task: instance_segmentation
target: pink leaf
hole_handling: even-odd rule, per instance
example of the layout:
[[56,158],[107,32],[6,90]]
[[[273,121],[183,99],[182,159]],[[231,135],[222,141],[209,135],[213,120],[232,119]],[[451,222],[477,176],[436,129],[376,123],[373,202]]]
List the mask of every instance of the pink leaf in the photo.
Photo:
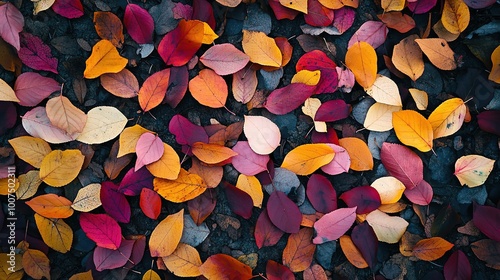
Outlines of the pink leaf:
[[121,229],[118,223],[107,214],[100,214],[80,213],[80,225],[83,231],[84,231],[88,238],[95,242],[97,246],[114,250],[118,249],[120,247],[122,240],[122,236]]
[[121,182],[119,186],[118,191],[128,196],[136,196],[140,194],[143,188],[147,188],[152,189],[153,187],[153,181],[154,177],[146,168],[142,168],[137,171],[134,171],[134,168],[131,168],[125,175]]
[[224,181],[224,190],[231,210],[236,214],[246,219],[250,218],[252,214],[253,205],[253,201],[250,195],[231,184]]
[[317,174],[313,174],[309,179],[307,184],[306,193],[309,200],[314,208],[319,212],[324,213],[328,213],[336,209],[337,209],[337,199],[336,192],[333,186],[329,180],[325,176]]
[[337,65],[323,52],[319,50],[315,50],[308,52],[301,57],[300,57],[296,65],[296,71],[305,70],[314,71],[319,69],[321,73],[320,80],[314,90],[314,94],[328,93],[332,93],[337,90],[338,82],[337,72],[336,69]]
[[275,226],[271,221],[266,210],[264,209],[259,216],[256,223],[255,228],[254,235],[256,242],[256,244],[259,249],[263,247],[269,246],[273,246],[278,243],[281,237],[283,236],[284,232]]
[[473,208],[473,218],[472,220],[475,226],[484,234],[491,239],[500,242],[500,209],[493,207],[489,206],[485,206],[474,203]]
[[351,208],[341,208],[333,211],[323,216],[317,221],[314,224],[314,228],[317,234],[313,241],[314,244],[321,244],[326,242],[335,240],[339,238],[346,233],[353,224],[356,218],[356,207]]
[[340,99],[332,100],[325,102],[321,104],[316,113],[314,119],[315,121],[332,122],[344,119],[348,117],[350,113],[350,105],[346,104],[344,100]]
[[16,95],[20,101],[19,104],[23,106],[27,106],[32,107],[37,105],[53,93],[60,90],[61,86],[58,82],[51,78],[43,76],[37,73],[33,72],[25,72],[20,75],[17,79],[15,83],[14,88]]
[[18,53],[20,60],[29,67],[36,70],[40,70],[49,71],[58,74],[58,60],[52,56],[50,47],[43,42],[40,38],[28,33],[21,33],[21,48]]
[[271,195],[267,203],[267,212],[269,217],[273,224],[281,230],[288,233],[296,233],[299,231],[302,218],[302,215],[297,205],[286,196],[286,194],[280,191],[274,191]]
[[203,127],[196,125],[192,123],[186,118],[181,115],[176,115],[172,117],[169,123],[169,131],[175,135],[177,143],[181,145],[191,145],[195,143],[195,142],[199,142],[208,143],[208,136]]
[[335,11],[334,12],[334,20],[333,25],[341,34],[348,30],[353,24],[355,19],[356,14],[355,9],[345,6]]
[[258,79],[256,73],[256,71],[252,69],[251,64],[250,64],[245,67],[237,72],[233,74],[232,81],[232,90],[235,100],[244,104],[248,103],[252,99],[255,94],[257,87],[258,83]]
[[424,206],[429,204],[432,200],[433,194],[433,190],[429,183],[424,180],[421,180],[417,185],[417,186],[412,189],[405,188],[404,195],[413,203]]
[[461,250],[457,250],[450,256],[444,265],[443,269],[445,280],[467,280],[472,279],[472,271],[470,263],[467,257]]
[[124,20],[124,24],[128,32],[134,41],[140,44],[148,44],[153,42],[154,23],[153,19],[150,14],[146,10],[139,6],[135,4],[128,4],[125,10]]
[[406,147],[398,144],[394,144],[385,142],[382,146],[380,154],[381,160],[384,166],[390,175],[400,180],[408,190],[415,188],[423,179],[423,164],[421,159],[413,151]]
[[162,141],[157,135],[150,133],[143,133],[138,140],[136,146],[136,150],[137,158],[135,166],[135,172],[145,165],[158,161],[162,157],[164,150],[164,146]]
[[209,48],[199,59],[204,65],[212,69],[219,75],[227,75],[235,73],[244,68],[249,61],[249,56],[238,49],[234,45],[227,43],[216,45]]
[[192,6],[185,4],[178,2],[180,3],[175,3],[175,5],[172,9],[174,18],[177,19],[184,19],[188,20],[192,19],[193,10]]
[[238,154],[232,158],[232,164],[235,169],[239,172],[243,174],[248,176],[252,176],[257,174],[261,172],[267,171],[267,163],[269,160],[269,155],[260,155],[254,152],[250,147],[247,141],[238,141],[235,146],[231,149]]
[[64,17],[72,19],[73,18],[78,18],[84,15],[83,5],[82,4],[80,0],[56,0],[52,6],[52,8],[54,12]]
[[104,181],[106,182],[102,182],[100,192],[100,197],[102,205],[107,214],[117,221],[123,223],[127,223],[130,221],[131,211],[130,205],[127,200],[123,193],[118,192],[118,187],[113,183],[109,181]]
[[340,67],[336,67],[338,78],[338,88],[341,88],[341,91],[347,93],[351,92],[351,91],[355,84],[355,77],[353,73],[353,72],[348,69],[344,69]]
[[0,22],[3,24],[0,24],[0,36],[8,43],[15,47],[19,52],[20,48],[20,40],[19,33],[23,30],[24,24],[24,18],[20,11],[12,4],[12,3],[8,2],[0,7]]
[[40,138],[50,143],[55,144],[63,143],[71,141],[75,139],[77,135],[69,135],[63,130],[51,124],[44,107],[36,107],[25,114],[22,118],[22,124],[24,128],[31,136]]
[[120,247],[116,250],[112,250],[107,248],[97,247],[95,248],[93,256],[94,264],[97,271],[102,271],[108,269],[112,269],[122,267],[127,263],[132,252],[134,246],[135,240],[123,240]]
[[335,154],[334,158],[330,163],[326,165],[321,167],[321,170],[326,173],[332,175],[337,175],[346,172],[348,172],[349,169],[351,164],[351,160],[349,155],[347,151],[343,147],[333,144],[329,144],[330,147],[334,150]]
[[281,88],[277,89],[271,92],[264,104],[263,104],[266,109],[272,113],[278,115],[283,115],[288,113],[294,110],[304,103],[306,99],[310,97],[314,92],[316,86],[310,86],[305,84],[299,83],[293,83]]
[[349,207],[357,207],[356,212],[358,214],[366,214],[380,207],[381,203],[380,196],[377,190],[370,186],[359,186],[345,192],[338,198],[342,199]]
[[350,47],[355,43],[362,41],[366,42],[372,46],[375,49],[382,45],[385,41],[388,33],[388,29],[385,23],[377,21],[367,21],[361,25],[359,29],[355,32],[351,38],[348,43],[348,47]]

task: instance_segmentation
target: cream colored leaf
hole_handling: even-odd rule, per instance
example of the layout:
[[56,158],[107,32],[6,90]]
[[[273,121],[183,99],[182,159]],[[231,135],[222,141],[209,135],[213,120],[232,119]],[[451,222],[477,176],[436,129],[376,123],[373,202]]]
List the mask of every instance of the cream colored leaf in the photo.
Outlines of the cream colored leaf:
[[34,7],[33,11],[33,15],[37,15],[38,13],[49,9],[55,2],[55,0],[31,0],[33,3]]
[[405,189],[406,189],[404,185],[401,181],[394,177],[390,176],[385,176],[387,177],[382,177],[375,180],[371,185],[372,187],[376,189],[380,196],[381,202],[383,204],[390,204],[398,202],[402,196]]
[[0,79],[0,101],[5,101],[20,102],[20,101],[15,94],[14,90],[7,84],[4,80]]
[[390,216],[387,214],[378,210],[374,210],[366,216],[366,220],[370,225],[373,229],[379,241],[388,243],[392,244],[396,243],[400,240],[409,224],[407,221],[400,217],[394,216]]
[[428,95],[425,91],[414,88],[410,88],[409,91],[416,104],[416,105],[419,110],[423,110],[427,109],[428,103]]
[[271,153],[279,146],[281,139],[281,134],[279,129],[277,125],[268,119],[262,116],[250,116],[244,115],[244,125],[243,129],[244,133],[248,140],[248,143],[253,151],[258,154],[262,155],[266,155]]
[[[314,120],[315,115],[317,111],[321,105],[321,101],[319,99],[315,98],[309,98],[304,102],[304,106],[302,108],[302,112],[306,115],[310,117]],[[316,121],[314,121],[315,129],[318,132],[327,132],[327,129],[326,122]]]
[[393,128],[392,119],[392,113],[399,111],[403,108],[400,106],[395,106],[379,103],[377,102],[370,107],[368,111],[363,125],[367,129],[371,131],[376,131],[381,132],[390,130]]
[[366,93],[375,99],[377,102],[389,105],[398,106],[402,106],[401,96],[400,96],[398,87],[396,83],[388,77],[378,74],[375,81],[371,86],[365,89]]
[[75,139],[86,144],[100,144],[108,141],[114,138],[120,134],[124,128],[128,120],[117,108],[108,106],[100,106],[92,109],[87,113],[88,118],[85,126],[81,134]]
[[492,170],[494,166],[495,161],[480,155],[466,155],[468,156],[463,156],[458,159],[455,164],[455,170],[454,174],[458,179],[462,185],[466,185],[471,188],[482,185],[486,181]]
[[87,185],[79,190],[76,197],[73,202],[71,206],[74,210],[82,212],[89,212],[97,208],[102,205],[100,198],[101,184],[97,183]]

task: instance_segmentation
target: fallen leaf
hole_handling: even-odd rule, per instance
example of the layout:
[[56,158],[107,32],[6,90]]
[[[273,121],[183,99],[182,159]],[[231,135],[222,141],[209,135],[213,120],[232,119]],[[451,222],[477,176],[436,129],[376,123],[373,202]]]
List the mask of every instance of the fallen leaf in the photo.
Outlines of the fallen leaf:
[[261,172],[267,171],[267,163],[269,160],[269,155],[260,155],[254,152],[251,148],[247,141],[238,141],[235,146],[233,146],[232,150],[238,154],[232,158],[232,163],[233,167],[241,173],[250,176],[256,175]]
[[70,19],[74,18],[78,18],[84,15],[84,9],[82,4],[80,0],[56,0],[52,6],[52,8],[54,12],[62,16]]
[[416,104],[416,105],[419,110],[423,110],[427,109],[428,103],[428,95],[425,91],[414,88],[410,88],[409,91]]
[[346,235],[342,235],[339,239],[340,246],[344,254],[349,262],[354,266],[360,269],[367,268],[368,264],[364,258],[359,250],[353,242],[350,236]]
[[460,0],[445,0],[444,3],[443,10],[441,18],[441,21],[443,25],[449,32],[454,34],[458,34],[462,32],[466,29],[469,24],[470,18],[469,8],[464,1]]
[[411,189],[407,188],[404,192],[404,193],[408,200],[415,204],[425,206],[425,205],[429,205],[432,200],[433,196],[433,189],[431,185],[426,181],[425,180],[421,180],[415,187]]
[[289,170],[293,172],[298,175],[307,175],[311,174],[319,168],[329,163],[333,160],[335,153],[333,149],[327,144],[305,144],[297,147],[290,151],[285,157],[281,166],[281,167]]
[[402,107],[398,106],[389,105],[377,102],[369,108],[364,121],[363,126],[367,129],[371,131],[383,132],[391,130],[393,127],[393,113],[396,112],[401,111]]
[[127,64],[128,60],[120,55],[114,45],[110,41],[106,40],[100,40],[97,44],[93,46],[91,55],[86,61],[86,67],[84,73],[84,77],[88,79],[96,78],[103,74],[108,73],[117,73],[123,70]]
[[285,7],[307,14],[308,12],[308,1],[306,0],[279,0],[280,4],[284,6]]
[[209,189],[197,197],[187,202],[188,207],[190,215],[195,223],[200,226],[206,218],[211,214],[214,209],[216,205],[216,201],[214,191]]
[[124,24],[129,34],[136,43],[141,44],[146,44],[153,43],[154,22],[152,16],[148,12],[148,11],[136,4],[128,3],[125,9],[124,18]]
[[263,32],[243,30],[243,39],[242,44],[244,52],[250,57],[250,61],[261,65],[266,66],[280,67],[282,64],[282,54],[275,41],[275,40],[269,37]]
[[100,192],[100,199],[103,207],[106,213],[112,218],[118,222],[123,223],[129,223],[131,215],[131,209],[130,205],[128,201],[123,193],[119,191],[119,187],[110,181],[102,182]]
[[84,231],[88,238],[95,242],[99,247],[105,248],[113,250],[117,250],[121,246],[122,240],[121,229],[118,223],[107,214],[100,214],[80,213],[80,225],[83,231]]
[[442,70],[453,70],[457,68],[457,63],[455,60],[455,54],[448,44],[444,39],[438,38],[430,38],[426,39],[416,39],[414,40],[419,46],[423,53],[426,55],[433,65]]
[[349,155],[351,161],[350,168],[355,171],[361,171],[372,170],[374,165],[372,156],[367,144],[362,140],[358,138],[354,137],[345,137],[339,140],[339,146],[341,146],[346,150]]
[[164,179],[174,180],[178,177],[181,167],[180,163],[180,159],[176,151],[169,145],[165,143],[161,143],[163,144],[163,152],[160,158],[156,161],[147,165],[146,167],[150,172],[153,176]]
[[37,170],[31,170],[24,174],[19,175],[18,179],[19,187],[16,191],[16,195],[17,199],[22,200],[30,198],[34,196],[38,190],[39,186],[41,185],[42,181],[39,176],[39,171]]
[[213,188],[217,187],[222,180],[223,176],[223,167],[221,166],[207,165],[201,162],[201,161],[194,157],[192,160],[192,164],[189,172],[199,175],[203,180],[206,184],[208,188]]
[[18,52],[18,56],[25,65],[36,70],[40,70],[49,71],[58,74],[58,59],[52,56],[50,47],[47,45],[38,37],[28,33],[21,33],[21,47]]
[[256,244],[259,249],[263,247],[270,246],[274,246],[280,239],[283,236],[284,232],[274,225],[271,221],[269,217],[266,209],[264,209],[259,216],[255,225],[254,236]]
[[380,196],[376,189],[370,186],[359,186],[351,189],[343,193],[339,198],[345,202],[347,206],[351,208],[356,207],[356,214],[365,214],[369,213],[378,208],[381,204]]
[[175,251],[170,255],[162,258],[167,268],[171,271],[177,276],[182,277],[195,277],[201,275],[200,268],[202,264],[198,251],[193,247],[187,244],[179,243],[179,244]]
[[313,50],[306,53],[299,58],[295,67],[297,72],[304,70],[313,71],[320,70],[320,79],[317,85],[314,89],[315,94],[327,93],[331,93],[336,91],[338,86],[338,80],[337,67],[336,63],[327,56],[323,51],[319,50]]
[[178,203],[187,201],[193,199],[201,194],[206,191],[207,185],[199,175],[188,172],[181,168],[178,178],[174,180],[169,180],[158,178],[154,178],[153,185],[156,192],[169,201]]
[[396,178],[391,176],[387,176],[383,177],[380,177],[370,184],[380,195],[381,204],[390,204],[398,202],[402,196],[406,188],[402,182]]
[[42,139],[29,136],[22,136],[8,140],[9,144],[10,144],[19,158],[24,161],[36,168],[40,168],[44,157],[49,154],[52,150],[47,142]]
[[379,241],[384,242],[391,244],[397,243],[400,240],[409,224],[407,221],[400,217],[394,216],[390,216],[387,214],[378,210],[374,210],[366,216],[366,220],[370,225],[373,229]]
[[123,98],[131,98],[137,96],[140,88],[137,79],[128,69],[124,68],[123,70],[117,73],[113,73],[101,74],[100,79],[101,85],[109,92],[114,95]]
[[119,158],[117,157],[119,146],[119,141],[115,141],[112,146],[109,154],[104,163],[104,170],[109,179],[113,180],[116,179],[123,169],[132,161],[133,155],[129,154]]
[[249,176],[242,174],[241,173],[238,177],[237,184],[236,182],[236,187],[241,190],[248,194],[252,199],[253,203],[253,206],[260,208],[262,207],[263,195],[262,187],[260,181],[254,176]]
[[44,277],[51,280],[50,273],[50,262],[47,256],[42,252],[38,250],[32,249],[28,249],[23,253],[22,260],[22,266],[27,275],[35,279],[41,279]]
[[401,96],[400,96],[398,87],[396,83],[388,77],[378,74],[373,84],[369,87],[365,88],[365,92],[376,100],[377,102],[389,105],[396,106],[402,106]]
[[473,206],[473,217],[472,221],[475,226],[484,234],[491,239],[496,241],[500,241],[500,237],[497,234],[500,229],[499,216],[500,218],[500,209],[494,207],[481,205],[474,203]]
[[149,164],[153,163],[159,160],[163,156],[164,150],[164,145],[162,141],[159,137],[160,136],[147,132],[141,135],[138,140],[136,146],[135,151],[136,149],[137,158],[134,171],[138,171],[142,167]]
[[143,274],[142,279],[143,280],[161,280],[161,278],[158,273],[151,269],[149,269]]
[[417,112],[410,110],[401,110],[403,111],[393,112],[393,124],[396,135],[401,142],[406,145],[414,147],[423,152],[426,152],[431,150],[433,146],[433,130],[430,122]]
[[472,269],[469,261],[466,255],[460,250],[456,250],[458,251],[453,252],[444,265],[443,269],[445,280],[457,279],[472,279]]
[[116,48],[121,48],[124,41],[123,26],[121,20],[114,14],[110,12],[107,12],[95,11],[93,20],[95,27],[97,33],[100,38],[110,41]]
[[72,202],[63,196],[59,196],[55,194],[46,194],[42,195],[39,195],[28,201],[25,203],[32,208],[36,213],[46,218],[52,218],[56,219],[63,218],[67,218],[71,216],[74,212],[72,208],[71,209]]
[[391,176],[393,176],[401,181],[407,189],[414,189],[423,179],[423,164],[421,159],[413,151],[406,147],[398,144],[386,143],[382,144],[381,153],[381,161]]
[[80,189],[77,194],[71,206],[75,210],[81,212],[89,212],[97,208],[102,205],[100,198],[100,194],[101,184],[97,183],[93,183],[86,186]]
[[369,44],[365,42],[355,42],[347,51],[345,61],[346,65],[353,73],[355,77],[357,82],[364,88],[369,88],[375,82],[377,75],[377,58],[376,53],[373,47]]
[[464,121],[466,113],[466,107],[463,100],[459,98],[453,98],[447,100],[442,103],[432,112],[428,118],[433,130],[434,139],[449,136],[453,134],[458,131],[461,127]]
[[267,208],[266,208],[269,218],[274,225],[281,230],[288,233],[295,233],[299,232],[302,215],[297,205],[286,196],[286,194],[280,191],[273,191],[267,203]]
[[279,129],[277,125],[268,119],[262,116],[252,116],[244,115],[244,122],[243,131],[247,139],[249,145],[254,152],[260,155],[266,155],[272,153],[280,144],[281,138],[281,134]]
[[189,90],[194,98],[201,104],[213,108],[225,108],[225,104],[228,96],[228,88],[226,83],[224,79],[211,69],[203,69],[194,78],[189,81]]
[[162,202],[160,197],[156,192],[152,190],[147,188],[143,188],[141,191],[139,205],[144,214],[145,215],[149,218],[155,220],[157,219],[161,212]]
[[237,72],[233,74],[232,83],[232,90],[235,100],[244,104],[248,103],[253,97],[257,88],[258,81],[255,69],[254,70],[248,65]]
[[84,161],[84,157],[80,150],[76,149],[64,150],[66,151],[56,150],[51,152],[45,156],[41,163],[40,170],[40,178],[47,184],[54,187],[61,187],[67,185],[77,177],[82,167]]
[[174,214],[169,215],[158,224],[155,228],[151,234],[149,242],[149,248],[152,257],[166,257],[170,255],[174,252],[178,245],[180,241],[182,234],[182,230],[184,225],[184,221],[183,217],[184,213],[184,209],[181,209],[180,211]]
[[86,124],[87,119],[87,115],[82,111],[71,103],[69,99],[61,94],[59,97],[55,97],[48,100],[46,106],[46,112],[47,116],[53,125],[65,131],[71,135],[76,135],[80,134],[83,130]]
[[350,109],[351,109],[350,105],[346,104],[344,100],[340,99],[330,100],[323,103],[321,105],[318,109],[314,117],[314,121],[332,122],[344,119],[348,117],[350,113]]
[[373,269],[377,263],[377,254],[379,242],[378,243],[377,237],[374,231],[370,225],[366,222],[362,222],[354,227],[351,233],[351,239],[354,244],[359,250],[361,254],[366,261],[370,268]]
[[245,67],[249,61],[249,56],[239,50],[233,45],[228,43],[223,44],[215,45],[211,47],[201,56],[199,60],[206,66],[214,70],[217,74],[222,76],[231,74],[235,73],[239,71]]
[[500,46],[496,48],[495,49],[491,54],[492,68],[488,77],[488,79],[498,84],[500,84]]
[[128,262],[132,252],[134,241],[132,240],[123,240],[120,246],[117,250],[108,249],[108,248],[97,247],[94,249],[93,260],[97,271],[103,271],[107,269],[112,269],[122,267]]
[[500,242],[495,241],[488,239],[484,239],[475,242],[471,244],[471,248],[477,258],[485,262],[487,267],[493,268],[497,270],[500,269]]
[[168,68],[155,73],[147,78],[138,93],[139,104],[144,112],[146,112],[156,107],[161,104],[164,99],[166,93],[168,88],[170,76],[170,69]]
[[314,228],[316,232],[316,236],[313,240],[313,244],[321,244],[326,242],[335,240],[339,238],[347,232],[353,224],[356,218],[356,207],[352,208],[340,208],[324,215],[318,220],[314,224]]
[[200,47],[201,47],[204,35],[204,26],[202,22],[197,20],[187,20],[182,19],[176,28],[165,35],[158,45],[158,52],[167,65],[180,66],[184,65],[193,57]]
[[[49,96],[54,92],[59,91],[61,88],[60,84],[52,78],[46,77],[34,72],[26,72],[17,77],[14,87],[15,95],[19,100],[19,105],[25,106],[29,106],[29,107],[38,105],[42,101]],[[2,95],[9,92],[5,92],[1,89],[4,88],[3,82],[4,81],[0,80],[0,91]],[[15,100],[5,100],[8,101],[17,101]]]
[[382,0],[381,3],[381,7],[384,11],[385,12],[396,11],[400,11],[404,9],[405,5],[405,1],[403,0]]
[[311,228],[302,228],[299,232],[291,234],[288,239],[287,243],[284,249],[282,254],[283,264],[289,267],[292,272],[299,272],[303,271],[309,267],[313,259],[314,253],[316,249],[316,245],[312,243],[313,231]]
[[318,70],[313,71],[305,70],[301,70],[295,74],[292,78],[291,83],[302,83],[308,85],[313,86],[317,85],[320,80],[321,72]]
[[440,258],[448,251],[454,246],[453,244],[440,237],[433,237],[431,238],[423,239],[416,243],[413,249],[413,255],[421,260],[428,261],[432,261],[436,260]]
[[294,110],[304,103],[311,95],[313,95],[317,87],[304,84],[300,83],[293,83],[286,86],[272,91],[268,97],[263,105],[270,112],[277,115],[283,115],[288,113]]
[[408,15],[401,12],[386,12],[380,15],[377,15],[378,18],[387,25],[388,28],[394,29],[401,33],[406,33],[415,28],[416,24],[412,17]]
[[100,144],[111,140],[120,134],[124,128],[128,120],[117,108],[108,106],[98,106],[87,112],[87,121],[81,134],[77,138],[78,141],[87,144]]
[[325,176],[317,174],[314,174],[309,178],[306,189],[306,194],[313,207],[319,212],[323,213],[327,213],[331,212],[337,208],[337,197],[336,192],[333,186],[329,180]]
[[328,164],[321,167],[321,170],[326,173],[332,175],[337,175],[343,173],[348,172],[351,165],[351,161],[350,156],[346,149],[340,146],[334,144],[326,143],[334,150],[335,154],[335,155],[332,161]]
[[495,161],[480,155],[467,155],[459,158],[455,163],[455,170],[454,174],[462,185],[466,185],[470,188],[479,186],[483,184],[486,180],[490,174],[493,168]]
[[498,118],[500,115],[500,111],[496,110],[492,110],[488,111],[484,111],[477,115],[478,123],[480,129],[493,134],[500,135],[500,126],[498,122],[497,123]]
[[222,254],[216,254],[209,257],[199,268],[202,275],[208,279],[213,279],[228,280],[235,279],[248,280],[252,278],[252,269],[248,266],[240,262],[234,258],[228,255]]
[[307,3],[307,14],[304,15],[305,22],[309,25],[319,27],[325,27],[331,25],[333,21],[334,17],[334,11],[324,6],[318,1],[314,1],[308,0]]
[[20,40],[19,33],[23,30],[24,24],[24,18],[20,11],[12,3],[8,2],[0,6],[0,19],[4,24],[0,28],[0,37],[15,48],[18,52],[20,49]]
[[267,279],[272,280],[293,279],[295,279],[293,272],[286,266],[278,263],[278,262],[272,260],[268,260],[266,266],[266,275]]
[[[386,40],[387,35],[389,31],[385,23],[378,21],[370,21],[370,20],[363,23],[359,28],[352,36],[348,43],[348,48],[352,47],[356,43],[361,42],[365,42],[372,46],[374,50],[375,49],[382,45]],[[381,1],[384,2],[385,0]]]
[[397,44],[394,47],[392,59],[392,62],[397,69],[415,81],[423,74],[424,70],[424,64],[422,56],[422,52],[414,39],[418,39],[418,35],[410,35],[402,40]]
[[0,101],[5,101],[20,102],[14,91],[4,80],[0,79]]
[[437,0],[417,0],[412,2],[408,2],[407,7],[408,5],[409,10],[416,14],[423,14],[428,12],[433,8],[436,6]]
[[38,214],[35,214],[35,220],[37,227],[44,242],[48,246],[56,251],[64,254],[68,252],[71,248],[73,240],[73,232],[70,226],[65,223],[62,219],[50,219],[42,216]]
[[150,131],[144,128],[138,124],[133,125],[135,126],[125,128],[120,134],[119,141],[119,150],[117,156],[119,158],[127,154],[134,153],[135,153],[135,148],[140,137],[143,134]]

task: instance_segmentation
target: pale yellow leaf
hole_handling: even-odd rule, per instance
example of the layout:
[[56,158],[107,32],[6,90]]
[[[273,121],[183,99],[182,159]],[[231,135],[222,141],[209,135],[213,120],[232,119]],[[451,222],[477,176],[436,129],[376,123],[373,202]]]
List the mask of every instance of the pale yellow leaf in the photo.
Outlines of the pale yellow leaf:
[[79,190],[76,197],[73,202],[71,206],[74,210],[82,212],[89,212],[97,208],[102,205],[100,198],[101,184],[97,183],[87,185]]
[[48,143],[42,139],[29,136],[22,136],[8,140],[9,143],[13,148],[17,156],[24,161],[36,168],[40,168],[43,158],[52,151]]
[[243,30],[243,37],[242,46],[245,53],[250,57],[250,61],[261,65],[266,66],[280,67],[282,63],[282,54],[274,39],[269,37],[263,32]]
[[[306,115],[310,117],[314,120],[315,116],[315,115],[317,111],[321,105],[321,101],[319,99],[315,98],[309,98],[304,102],[304,106],[302,108],[302,112]],[[326,122],[316,121],[314,121],[315,129],[318,132],[327,132],[327,129]]]
[[177,248],[171,255],[162,258],[165,265],[169,270],[177,276],[182,277],[195,277],[201,275],[199,268],[202,264],[198,251],[190,245],[182,243],[179,243]]
[[18,177],[19,187],[16,191],[17,200],[18,199],[22,200],[30,198],[34,195],[35,195],[37,191],[39,186],[41,185],[42,181],[39,176],[39,171],[37,170],[32,170],[24,174],[23,174]]
[[391,244],[397,243],[400,240],[409,224],[407,221],[400,217],[396,216],[390,216],[387,214],[378,210],[374,210],[366,216],[366,220],[370,225],[373,229],[379,241],[384,242]]
[[428,104],[428,95],[425,91],[414,88],[410,88],[409,91],[416,104],[417,108],[420,110],[424,110],[427,108]]
[[366,93],[375,99],[377,102],[389,105],[398,106],[402,106],[401,96],[400,96],[398,87],[396,83],[388,77],[378,74],[373,84],[369,87],[365,89]]
[[390,176],[385,176],[387,177],[382,177],[375,180],[371,185],[372,187],[376,189],[380,196],[381,202],[383,204],[392,204],[398,202],[402,196],[405,189],[406,189],[404,185],[401,181],[394,177]]
[[458,131],[461,128],[465,118],[467,109],[463,100],[459,98],[453,98],[445,101],[438,106],[430,115],[428,119],[432,127],[433,131],[434,139],[451,135]]
[[494,166],[495,161],[480,155],[466,155],[468,156],[463,156],[458,159],[455,164],[455,170],[454,174],[458,179],[462,185],[466,185],[471,188],[482,185],[486,181],[492,170]]
[[124,128],[128,120],[117,108],[108,106],[101,106],[91,109],[87,114],[88,118],[85,126],[81,134],[76,139],[81,142],[87,144],[100,144],[111,140],[120,134]]
[[34,7],[33,11],[33,15],[37,15],[39,12],[47,10],[55,3],[55,0],[31,0],[31,2],[33,2]]
[[365,128],[371,131],[376,131],[380,132],[387,131],[393,128],[392,117],[392,113],[399,111],[403,108],[400,106],[395,106],[379,103],[377,102],[370,107],[365,118],[364,124],[363,124]]

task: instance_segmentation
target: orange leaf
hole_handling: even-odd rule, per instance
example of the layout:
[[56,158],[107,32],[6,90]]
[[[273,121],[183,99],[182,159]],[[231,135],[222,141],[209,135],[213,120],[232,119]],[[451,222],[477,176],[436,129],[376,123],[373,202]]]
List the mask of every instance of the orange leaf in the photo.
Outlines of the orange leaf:
[[369,267],[368,266],[368,264],[363,257],[361,253],[355,245],[352,240],[350,236],[344,235],[339,238],[340,244],[342,251],[350,263],[356,267],[361,269]]
[[303,271],[310,266],[313,258],[316,247],[316,245],[312,243],[313,232],[313,228],[302,228],[298,233],[294,233],[289,236],[287,244],[283,251],[283,264],[287,266],[294,272],[298,272]]
[[126,68],[121,71],[117,73],[110,73],[104,74],[100,76],[101,85],[109,92],[114,95],[123,98],[131,98],[137,96],[139,91],[139,84],[136,77]]
[[402,11],[405,6],[406,1],[404,0],[381,0],[381,6],[383,10],[384,8],[384,12],[397,11]]
[[42,279],[43,276],[50,280],[50,267],[49,260],[45,254],[41,251],[32,249],[29,249],[24,252],[22,259],[22,265],[25,272],[31,277],[35,279]]
[[413,249],[417,243],[423,239],[421,236],[407,232],[405,232],[402,237],[399,246],[399,250],[402,255],[408,257],[412,257],[413,255]]
[[463,0],[445,0],[444,3],[441,19],[442,24],[446,30],[453,34],[458,34],[464,31],[467,27],[469,23],[470,19],[470,15],[469,8]]
[[448,251],[454,246],[453,244],[440,237],[431,237],[433,238],[423,239],[416,243],[413,249],[413,255],[421,260],[428,261],[432,261],[436,260],[440,258]]
[[49,219],[39,215],[40,214],[35,214],[35,219],[37,227],[44,242],[51,248],[63,254],[69,251],[71,247],[73,240],[73,232],[70,226],[65,223],[62,219]]
[[436,38],[430,38],[428,39],[415,39],[415,41],[419,46],[423,53],[426,55],[433,65],[442,70],[453,70],[457,68],[457,64],[454,57],[455,53],[451,49],[448,44],[444,39]]
[[401,142],[406,145],[414,147],[423,152],[426,152],[431,150],[433,146],[433,131],[431,123],[420,114],[417,112],[410,110],[401,110],[403,111],[393,112],[393,124],[396,135]]
[[198,196],[204,192],[207,188],[206,184],[200,176],[196,174],[190,173],[183,169],[182,168],[176,180],[168,180],[159,178],[155,178],[153,182],[154,190],[156,191],[167,200],[172,202],[179,203],[187,201],[192,199]]
[[123,26],[121,20],[114,14],[110,12],[106,12],[96,11],[94,13],[94,17],[93,21],[95,25],[96,32],[101,39],[105,39],[110,41],[115,47],[121,48],[123,41],[124,43]]
[[182,232],[184,225],[184,209],[181,209],[180,211],[174,214],[169,215],[157,225],[151,234],[149,242],[149,249],[152,257],[165,257],[170,255],[174,252],[178,245],[182,236]]
[[192,145],[192,153],[199,159],[203,162],[209,164],[215,164],[223,162],[231,158],[232,157],[238,154],[229,148],[220,145],[214,144],[210,144],[199,142],[197,142]]
[[498,46],[493,52],[491,55],[492,67],[491,71],[488,77],[488,79],[498,84],[500,84],[500,46]]
[[375,81],[377,74],[377,56],[375,51],[371,45],[365,42],[355,42],[347,51],[345,61],[347,66],[353,73],[357,81],[362,87],[367,88],[371,86]]
[[189,173],[198,174],[206,184],[208,188],[214,188],[218,186],[222,179],[223,175],[223,167],[219,166],[210,166],[203,164],[196,158],[192,158],[192,165],[190,169],[189,168]]
[[177,248],[171,255],[162,258],[167,268],[171,271],[176,275],[182,277],[195,277],[201,275],[200,269],[199,268],[202,264],[198,251],[193,247],[187,244],[179,243]]
[[87,119],[87,115],[82,111],[71,103],[69,99],[61,94],[59,97],[55,97],[48,100],[46,106],[46,112],[51,124],[67,132],[68,134],[73,135],[78,134],[82,132],[85,126]]
[[333,149],[327,144],[305,144],[299,146],[295,148],[286,155],[281,166],[281,167],[289,170],[293,172],[298,175],[307,175],[311,174],[321,167],[329,163],[333,160],[335,153]]
[[45,194],[36,197],[25,203],[32,208],[35,212],[47,218],[67,218],[72,215],[74,210],[71,208],[72,202],[63,196],[59,196],[55,194]]
[[155,73],[147,78],[143,85],[139,91],[138,96],[139,103],[144,112],[146,112],[158,106],[163,100],[168,89],[170,73],[170,69],[169,68]]
[[224,107],[227,99],[228,93],[228,88],[226,83],[224,79],[220,76],[210,69],[202,69],[198,75],[189,81],[189,90],[194,98],[201,104],[213,108],[220,108]]
[[88,79],[96,78],[103,74],[108,73],[117,73],[124,69],[128,62],[126,58],[120,56],[116,48],[110,41],[106,40],[101,40],[92,48],[92,52],[90,57],[86,61],[86,67],[84,73],[84,77]]
[[248,265],[244,264],[232,257],[228,255],[222,254],[216,254],[209,257],[199,268],[202,275],[208,279],[221,280],[234,280],[232,279],[247,280],[252,278],[252,270]]
[[181,168],[179,156],[171,146],[163,142],[164,148],[163,154],[158,161],[151,163],[146,166],[152,175],[159,178],[173,180],[177,179]]
[[389,12],[377,16],[380,20],[386,24],[388,28],[394,29],[401,33],[405,33],[408,32],[415,27],[416,24],[412,17],[408,15],[401,12]]
[[413,34],[400,41],[401,42],[394,46],[392,61],[395,67],[400,71],[415,81],[423,74],[424,70],[424,64],[422,56],[422,52],[415,41],[418,37],[417,35]]
[[373,161],[373,157],[366,143],[362,140],[356,137],[345,137],[339,140],[339,145],[345,148],[350,157],[351,161],[350,169],[357,171],[363,171],[372,170],[374,165]]

